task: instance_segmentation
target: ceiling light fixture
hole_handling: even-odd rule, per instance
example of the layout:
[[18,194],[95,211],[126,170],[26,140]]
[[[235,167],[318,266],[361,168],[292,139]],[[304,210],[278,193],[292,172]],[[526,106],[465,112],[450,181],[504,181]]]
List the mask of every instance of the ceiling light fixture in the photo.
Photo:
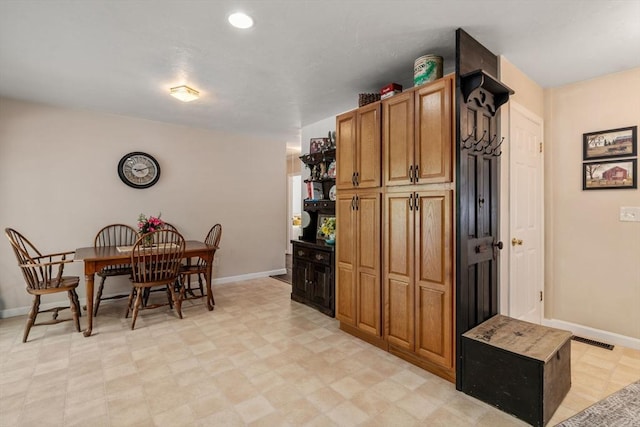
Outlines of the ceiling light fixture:
[[185,85],[174,87],[170,89],[170,95],[184,102],[187,102],[195,100],[199,98],[199,92],[196,90]]
[[229,23],[233,26],[237,28],[243,29],[247,29],[253,26],[253,19],[246,14],[241,12],[237,12],[230,15],[228,18]]

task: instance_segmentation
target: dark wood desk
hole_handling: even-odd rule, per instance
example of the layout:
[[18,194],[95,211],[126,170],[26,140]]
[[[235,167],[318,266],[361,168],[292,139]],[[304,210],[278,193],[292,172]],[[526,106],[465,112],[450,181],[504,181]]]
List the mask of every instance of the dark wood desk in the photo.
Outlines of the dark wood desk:
[[[84,262],[84,267],[86,290],[88,323],[87,328],[83,333],[86,338],[92,334],[93,324],[94,280],[94,276],[96,272],[107,266],[127,263],[131,257],[131,252],[119,252],[116,246],[112,247],[86,247],[76,249],[74,259],[75,260]],[[207,262],[206,283],[207,305],[208,310],[213,310],[213,297],[211,285],[212,273],[212,265],[216,247],[199,241],[190,240],[186,241],[184,258],[200,257]]]

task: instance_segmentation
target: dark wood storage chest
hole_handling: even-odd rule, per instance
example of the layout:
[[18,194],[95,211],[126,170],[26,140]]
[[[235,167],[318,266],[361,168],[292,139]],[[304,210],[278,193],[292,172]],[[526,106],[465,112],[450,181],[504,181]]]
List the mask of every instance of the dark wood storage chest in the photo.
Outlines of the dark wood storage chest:
[[568,392],[571,385],[570,346],[571,332],[539,325],[500,315],[497,315],[463,334],[461,342],[461,375],[462,391],[521,419],[535,426],[544,426],[550,419]]

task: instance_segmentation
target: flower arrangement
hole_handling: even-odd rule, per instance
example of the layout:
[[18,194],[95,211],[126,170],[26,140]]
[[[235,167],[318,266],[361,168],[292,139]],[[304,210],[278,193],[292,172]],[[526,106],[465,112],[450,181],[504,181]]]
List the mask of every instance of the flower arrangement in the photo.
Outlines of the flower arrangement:
[[336,225],[336,221],[335,217],[328,217],[330,218],[325,218],[320,228],[321,231],[324,235],[329,237],[334,235],[335,233]]
[[164,221],[160,219],[161,213],[157,217],[151,216],[147,217],[141,213],[138,218],[138,228],[140,235],[144,234],[161,229],[164,225]]

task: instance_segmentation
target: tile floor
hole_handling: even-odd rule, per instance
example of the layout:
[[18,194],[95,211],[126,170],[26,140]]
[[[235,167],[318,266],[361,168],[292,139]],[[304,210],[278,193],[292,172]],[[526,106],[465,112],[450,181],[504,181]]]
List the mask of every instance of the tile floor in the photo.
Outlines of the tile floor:
[[[130,331],[130,319],[122,319],[124,300],[103,303],[92,338],[73,332],[71,322],[32,328],[28,343],[21,344],[25,316],[0,320],[0,426],[7,426],[243,426],[471,426],[524,426],[523,422],[455,390],[454,385],[338,330],[338,322],[306,306],[290,301],[290,286],[278,280],[266,278],[215,286],[216,310],[207,313],[200,301],[184,303],[184,320],[179,320],[166,308],[140,312],[136,330]],[[611,393],[640,378],[640,351],[617,347],[612,351],[572,342],[573,387],[549,425],[561,421]]]

